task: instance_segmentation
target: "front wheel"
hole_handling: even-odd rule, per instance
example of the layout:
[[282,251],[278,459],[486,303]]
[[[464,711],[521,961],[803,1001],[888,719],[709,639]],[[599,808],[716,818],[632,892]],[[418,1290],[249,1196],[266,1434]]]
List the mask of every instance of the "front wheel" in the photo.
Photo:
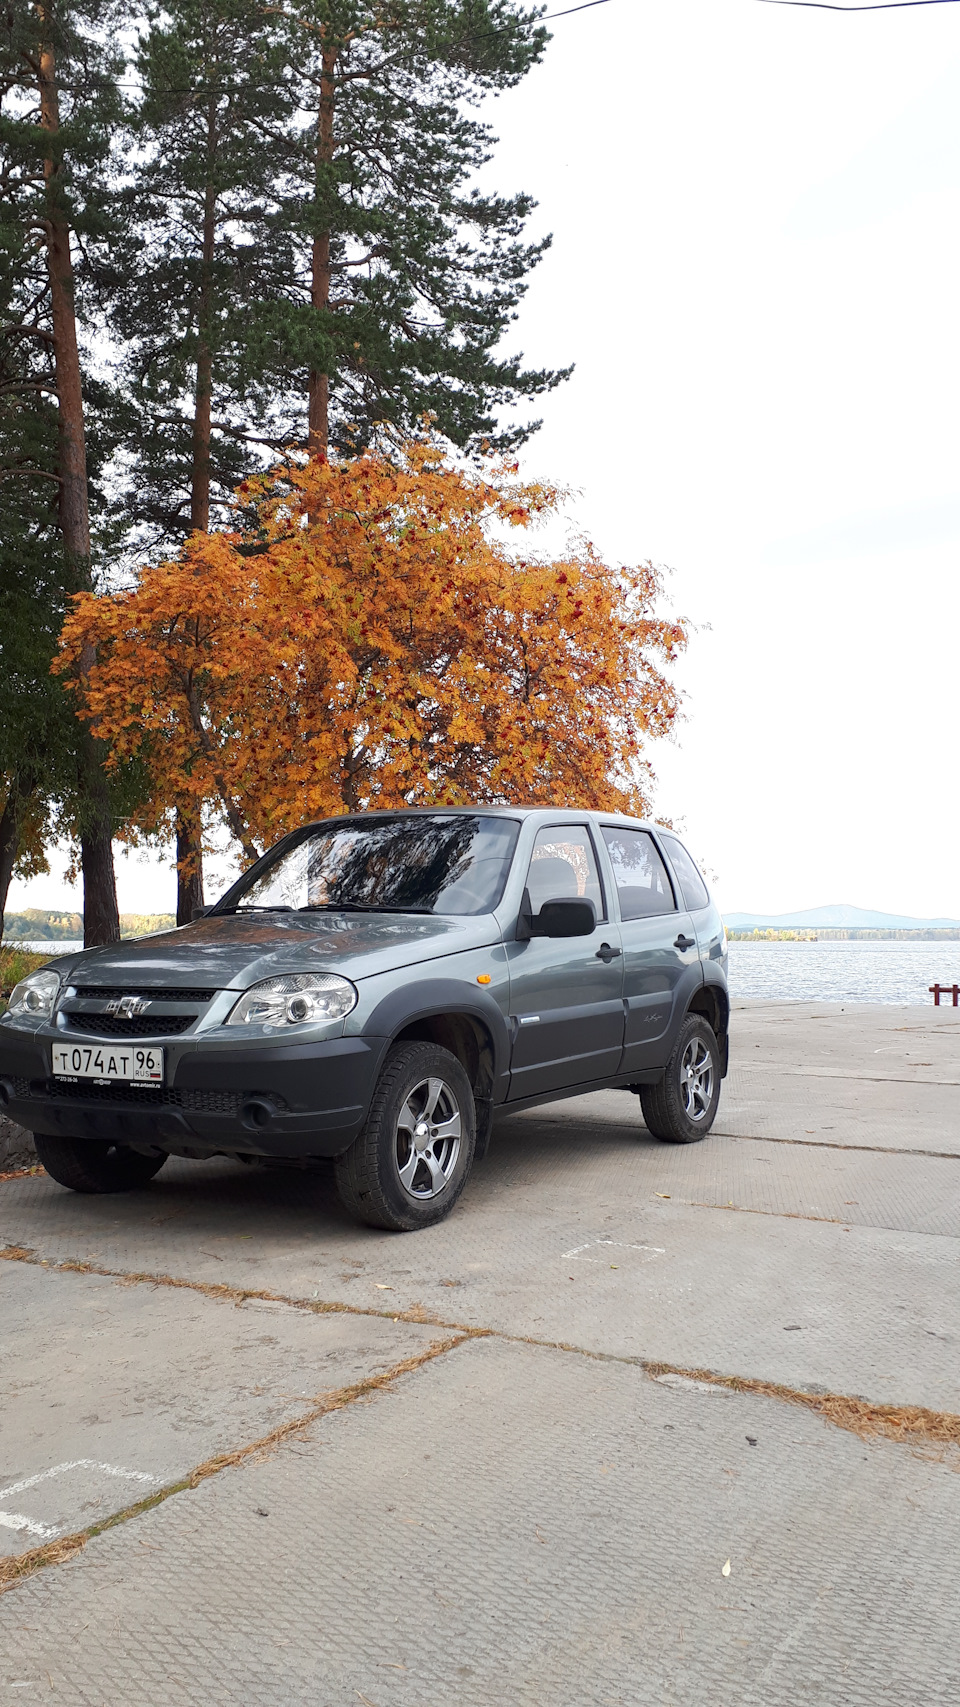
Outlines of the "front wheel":
[[336,1160],[336,1184],[341,1201],[351,1214],[368,1225],[395,1231],[415,1230],[439,1222],[452,1210],[464,1186],[473,1159],[476,1133],[475,1107],[471,1084],[461,1063],[450,1051],[424,1041],[398,1045],[390,1052],[375,1091],[365,1126],[349,1150]]
[[48,1175],[65,1187],[81,1193],[101,1194],[132,1190],[145,1185],[157,1174],[167,1160],[166,1153],[145,1154],[122,1145],[115,1145],[105,1141],[63,1138],[35,1133],[34,1142],[39,1159]]
[[662,1079],[657,1085],[640,1087],[640,1098],[644,1121],[652,1136],[666,1142],[691,1143],[706,1136],[715,1120],[720,1094],[720,1063],[719,1048],[715,1034],[705,1020],[696,1015],[688,1015],[684,1021]]

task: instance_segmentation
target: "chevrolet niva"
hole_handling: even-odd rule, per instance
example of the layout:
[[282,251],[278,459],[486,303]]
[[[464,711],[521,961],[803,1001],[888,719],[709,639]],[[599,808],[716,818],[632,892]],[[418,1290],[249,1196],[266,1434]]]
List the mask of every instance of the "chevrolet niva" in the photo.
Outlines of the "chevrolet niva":
[[704,1137],[714,1121],[728,1054],[727,940],[721,918],[691,857],[675,835],[657,826],[602,812],[503,807],[369,812],[315,823],[287,835],[191,924],[159,935],[62,956],[20,982],[0,1023],[0,1107],[33,1134],[46,1173],[77,1192],[110,1192],[146,1184],[171,1156],[294,1163],[333,1158],[341,1201],[363,1223],[395,1230],[420,1229],[448,1215],[489,1140],[494,1113],[613,1087],[637,1093],[647,1130],[658,1139],[684,1144]]

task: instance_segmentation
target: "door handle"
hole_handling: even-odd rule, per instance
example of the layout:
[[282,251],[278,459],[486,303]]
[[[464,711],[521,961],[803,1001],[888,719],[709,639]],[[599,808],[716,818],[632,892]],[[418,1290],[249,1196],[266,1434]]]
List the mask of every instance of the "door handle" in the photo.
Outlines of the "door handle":
[[686,937],[681,933],[674,943],[675,948],[682,951],[696,946],[696,939]]
[[595,957],[601,959],[607,964],[613,959],[621,955],[622,949],[604,942],[598,950]]

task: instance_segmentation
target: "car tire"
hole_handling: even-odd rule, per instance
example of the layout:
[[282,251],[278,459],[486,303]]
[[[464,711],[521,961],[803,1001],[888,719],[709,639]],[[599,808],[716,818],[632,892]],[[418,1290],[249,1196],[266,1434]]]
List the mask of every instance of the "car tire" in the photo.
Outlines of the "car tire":
[[645,1124],[651,1135],[662,1141],[674,1143],[692,1143],[705,1137],[713,1125],[719,1101],[721,1077],[720,1051],[715,1033],[703,1017],[690,1014],[683,1022],[662,1079],[654,1085],[640,1087],[641,1107]]
[[134,1190],[147,1184],[160,1170],[168,1158],[165,1153],[148,1154],[104,1141],[67,1138],[36,1134],[34,1140],[38,1157],[47,1174],[63,1186],[80,1193],[101,1194]]
[[394,1231],[409,1231],[433,1225],[449,1215],[461,1193],[473,1160],[476,1136],[476,1117],[472,1085],[461,1063],[451,1052],[425,1041],[397,1045],[389,1054],[377,1084],[364,1128],[348,1151],[335,1161],[337,1191],[345,1208],[363,1224]]

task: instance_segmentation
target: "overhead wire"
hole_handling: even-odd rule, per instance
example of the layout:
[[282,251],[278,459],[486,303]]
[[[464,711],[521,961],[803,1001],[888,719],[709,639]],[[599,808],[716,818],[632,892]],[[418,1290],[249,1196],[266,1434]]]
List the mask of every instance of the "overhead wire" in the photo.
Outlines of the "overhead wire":
[[[955,4],[959,0],[867,0],[866,4],[844,5],[832,0],[755,0],[759,3],[851,13],[941,4]],[[528,30],[540,27],[544,23],[579,13],[611,2],[611,0],[583,0],[577,5],[530,18],[526,23],[516,19],[497,28],[462,38],[450,44],[455,47],[467,46],[475,42],[490,39],[513,30]],[[239,93],[241,88],[275,88],[280,91],[290,86],[283,82],[256,84],[251,80],[241,85],[215,85],[167,86],[149,91],[155,97],[169,95],[218,96]],[[147,93],[142,81],[99,79],[118,89],[131,89]],[[87,90],[61,84],[67,92],[82,93]],[[312,112],[312,107],[299,110]]]
[[759,0],[759,3],[767,3],[846,12],[857,12],[892,9],[900,9],[910,6],[957,3],[957,0],[869,0],[868,4],[844,5],[832,3],[832,0]]

